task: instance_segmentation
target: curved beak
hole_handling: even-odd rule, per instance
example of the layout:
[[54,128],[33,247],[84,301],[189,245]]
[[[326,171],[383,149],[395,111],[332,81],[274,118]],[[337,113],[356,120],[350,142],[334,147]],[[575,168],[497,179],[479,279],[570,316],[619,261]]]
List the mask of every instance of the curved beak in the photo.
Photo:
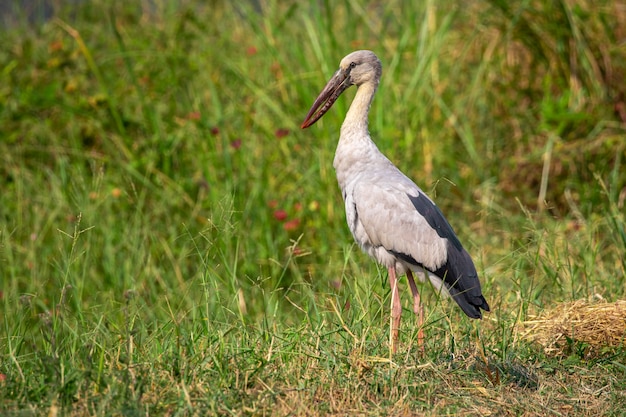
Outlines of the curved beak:
[[322,117],[332,106],[337,99],[351,84],[350,82],[349,71],[339,69],[328,82],[313,104],[301,126],[302,129],[306,128],[312,125]]

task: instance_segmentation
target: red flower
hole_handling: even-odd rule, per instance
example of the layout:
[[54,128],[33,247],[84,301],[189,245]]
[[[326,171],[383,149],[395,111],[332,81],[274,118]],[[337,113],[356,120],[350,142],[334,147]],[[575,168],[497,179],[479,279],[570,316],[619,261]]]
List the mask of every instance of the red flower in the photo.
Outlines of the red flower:
[[285,128],[280,128],[275,131],[275,134],[277,138],[281,138],[286,136],[291,132],[287,129]]
[[284,223],[283,226],[284,230],[289,231],[297,229],[300,223],[300,219],[296,218],[294,218]]
[[236,150],[240,148],[242,143],[242,140],[239,138],[238,138],[234,140],[230,144],[232,148]]
[[274,218],[279,221],[284,221],[287,217],[287,213],[285,210],[279,209],[275,211],[274,212]]

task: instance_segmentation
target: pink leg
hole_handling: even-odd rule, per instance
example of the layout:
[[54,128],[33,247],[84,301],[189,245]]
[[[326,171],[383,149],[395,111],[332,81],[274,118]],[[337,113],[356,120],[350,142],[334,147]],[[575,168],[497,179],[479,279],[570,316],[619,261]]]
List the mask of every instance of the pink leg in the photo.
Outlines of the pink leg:
[[413,310],[417,317],[418,321],[419,330],[418,331],[418,344],[423,351],[424,347],[424,343],[423,320],[423,308],[420,301],[420,297],[412,272],[409,270],[407,270],[407,277],[411,290],[413,297],[414,302],[414,306]]
[[391,315],[392,323],[390,331],[390,343],[392,352],[395,353],[397,349],[398,334],[400,326],[402,307],[399,295],[398,284],[395,268],[391,267],[388,270],[390,283],[392,292],[391,297]]

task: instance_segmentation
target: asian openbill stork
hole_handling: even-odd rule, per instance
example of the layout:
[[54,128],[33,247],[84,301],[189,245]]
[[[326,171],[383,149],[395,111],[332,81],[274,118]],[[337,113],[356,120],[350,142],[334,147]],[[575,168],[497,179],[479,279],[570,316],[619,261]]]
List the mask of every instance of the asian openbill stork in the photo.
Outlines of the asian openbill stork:
[[333,164],[345,204],[347,223],[356,241],[365,252],[387,268],[391,287],[391,318],[390,341],[392,352],[396,351],[402,309],[398,289],[398,276],[406,273],[411,290],[419,326],[418,343],[423,348],[423,311],[418,290],[413,277],[414,271],[423,281],[427,276],[435,287],[451,296],[467,316],[477,319],[482,317],[481,309],[489,312],[489,306],[482,294],[481,287],[474,264],[441,211],[420,188],[381,153],[370,137],[368,130],[368,113],[382,73],[382,63],[372,51],[360,50],[351,53],[341,60],[340,66],[316,99],[301,126],[303,129],[312,125],[328,111],[343,91],[353,85],[357,85],[357,92],[343,122]]

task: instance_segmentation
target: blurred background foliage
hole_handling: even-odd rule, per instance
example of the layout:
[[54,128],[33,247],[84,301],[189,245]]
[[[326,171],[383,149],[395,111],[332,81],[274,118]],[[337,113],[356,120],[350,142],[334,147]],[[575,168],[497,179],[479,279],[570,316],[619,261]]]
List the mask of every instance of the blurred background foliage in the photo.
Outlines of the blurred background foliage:
[[[0,129],[3,236],[17,262],[3,262],[4,276],[50,274],[58,241],[57,229],[71,231],[80,212],[82,225],[90,227],[91,251],[101,248],[88,272],[95,285],[128,287],[131,277],[176,272],[179,281],[197,273],[197,259],[188,258],[198,236],[203,236],[205,247],[219,248],[219,275],[235,272],[252,280],[269,278],[274,289],[295,272],[317,281],[320,268],[328,281],[327,261],[339,243],[350,242],[331,166],[338,128],[349,100],[343,100],[319,128],[302,133],[297,127],[315,96],[342,56],[354,48],[374,49],[384,62],[384,78],[371,115],[371,129],[380,147],[438,201],[460,233],[478,242],[499,227],[520,227],[527,213],[546,211],[574,233],[588,220],[624,211],[626,176],[623,164],[625,145],[625,8],[621,2],[523,2],[515,5],[498,1],[427,3],[420,7],[374,2],[362,6],[350,1],[309,4],[269,2],[232,3],[173,2],[44,4],[35,9],[13,7],[13,28],[4,30],[5,46],[0,53]],[[140,259],[124,255],[138,244],[147,246]],[[302,255],[301,268],[289,267],[292,258]],[[302,233],[301,247],[294,254],[292,245]]]
[[[324,1],[313,4],[262,2],[227,4],[221,2],[41,3],[34,9],[13,7],[11,28],[4,29],[5,46],[0,52],[0,166],[4,252],[3,275],[27,288],[29,274],[37,282],[54,271],[61,231],[71,232],[80,214],[82,227],[88,227],[93,261],[85,272],[96,286],[130,287],[137,277],[174,273],[180,282],[199,272],[193,252],[210,252],[217,275],[244,275],[253,287],[258,278],[277,289],[294,274],[328,282],[345,267],[327,264],[350,239],[331,166],[338,129],[349,100],[338,103],[331,116],[310,132],[297,129],[313,98],[344,54],[356,48],[374,49],[384,62],[384,78],[371,115],[371,130],[381,149],[438,201],[460,233],[488,254],[491,243],[481,241],[510,228],[523,228],[529,214],[545,212],[574,235],[584,223],[614,214],[620,223],[626,194],[625,145],[625,8],[621,2],[552,1],[514,3],[495,1],[427,3],[420,7],[408,7],[400,2],[362,4]],[[144,244],[140,257],[126,255]],[[492,243],[497,247],[509,239],[502,235]]]

